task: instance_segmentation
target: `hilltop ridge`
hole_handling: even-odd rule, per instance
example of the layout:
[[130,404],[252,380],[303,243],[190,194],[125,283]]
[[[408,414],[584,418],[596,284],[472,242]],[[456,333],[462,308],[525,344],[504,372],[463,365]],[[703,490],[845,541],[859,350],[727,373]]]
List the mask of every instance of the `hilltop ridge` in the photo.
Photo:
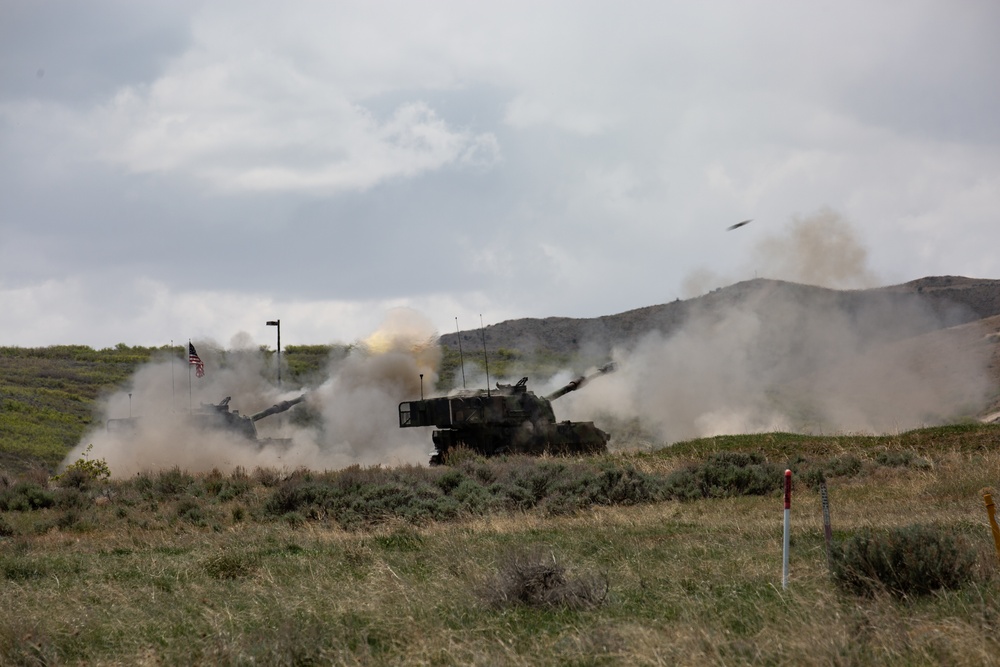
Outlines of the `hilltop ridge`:
[[[652,332],[669,335],[677,331],[695,315],[711,317],[749,302],[767,319],[779,314],[774,311],[798,310],[793,318],[823,317],[830,312],[843,313],[853,318],[863,330],[882,337],[903,338],[1000,315],[1000,280],[971,278],[959,276],[930,276],[891,286],[854,290],[840,290],[762,278],[756,278],[713,290],[697,297],[638,308],[615,314],[589,318],[554,317],[513,319],[487,326],[483,329],[442,334],[440,344],[457,350],[459,334],[465,347],[481,346],[484,338],[487,350],[514,349],[524,352],[550,352],[573,356],[585,351],[595,355],[607,354],[615,347],[631,347],[640,339]],[[893,322],[891,314],[906,308],[922,309],[932,316],[920,322]]]

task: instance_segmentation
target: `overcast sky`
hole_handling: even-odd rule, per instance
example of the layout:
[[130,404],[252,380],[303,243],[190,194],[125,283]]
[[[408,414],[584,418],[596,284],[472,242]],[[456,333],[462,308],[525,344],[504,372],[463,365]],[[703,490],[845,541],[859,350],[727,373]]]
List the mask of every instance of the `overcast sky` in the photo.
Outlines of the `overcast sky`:
[[[226,346],[243,332],[259,344],[275,345],[267,320],[282,319],[282,345],[349,342],[365,337],[396,307],[415,308],[442,333],[509,318],[554,316],[594,317],[683,298],[694,274],[731,282],[757,276],[787,278],[753,249],[802,218],[830,214],[850,226],[879,285],[944,274],[1000,279],[1000,4],[994,0],[783,2],[295,2],[186,2],[0,0],[0,345],[158,345],[195,338]],[[750,217],[754,222],[729,233],[725,227]]]

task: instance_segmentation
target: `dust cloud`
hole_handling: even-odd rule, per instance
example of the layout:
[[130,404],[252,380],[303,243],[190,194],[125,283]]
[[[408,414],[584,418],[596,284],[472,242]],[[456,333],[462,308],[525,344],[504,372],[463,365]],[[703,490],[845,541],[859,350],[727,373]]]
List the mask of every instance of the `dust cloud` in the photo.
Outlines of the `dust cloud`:
[[753,263],[763,275],[776,279],[838,289],[873,288],[877,283],[875,275],[867,266],[868,253],[858,238],[854,229],[842,216],[830,209],[824,209],[806,218],[795,218],[783,234],[766,236],[755,246]]
[[628,423],[655,444],[726,434],[782,431],[820,434],[891,433],[973,417],[984,408],[995,385],[988,372],[990,353],[976,324],[957,325],[969,319],[960,309],[932,309],[917,293],[838,291],[770,280],[756,280],[737,284],[692,301],[683,323],[669,332],[651,332],[629,348],[614,350],[619,372],[592,384],[568,400],[561,418],[605,420],[609,431]]
[[[682,282],[681,290],[687,299],[749,277],[762,277],[836,289],[853,289],[877,286],[877,278],[868,266],[868,254],[852,225],[838,213],[827,207],[805,217],[796,217],[779,233],[766,235],[757,240],[751,251],[749,261],[733,276],[702,267],[691,271]],[[734,233],[744,236],[753,234],[762,226],[758,223]]]
[[917,294],[853,291],[874,284],[875,278],[867,266],[867,253],[849,224],[832,210],[823,210],[807,218],[793,220],[781,235],[763,237],[754,247],[751,265],[768,278],[742,282],[720,290],[709,286],[727,284],[727,279],[705,268],[692,273],[683,287],[704,295],[691,301],[683,323],[668,332],[651,332],[629,348],[614,350],[620,371],[567,400],[564,412],[574,419],[603,415],[612,428],[627,422],[659,443],[724,434],[782,431],[805,433],[889,433],[974,416],[985,404],[994,384],[988,373],[989,350],[971,342],[983,337],[968,327],[948,328],[967,319],[958,309],[933,309]]
[[[865,252],[846,222],[829,210],[792,223],[784,235],[764,238],[755,248],[754,262],[770,267],[772,277],[737,283],[685,303],[682,321],[665,331],[652,331],[627,346],[606,351],[619,369],[558,400],[553,406],[559,420],[593,421],[612,434],[612,447],[657,446],[686,439],[726,434],[784,431],[800,433],[889,433],[971,417],[982,410],[994,385],[988,373],[989,349],[975,343],[982,339],[962,312],[928,304],[920,295],[896,290],[874,291],[848,289],[872,284]],[[243,467],[335,469],[351,465],[425,464],[432,447],[427,429],[399,429],[398,402],[448,389],[436,387],[442,354],[433,327],[417,312],[401,309],[391,312],[381,327],[342,357],[331,360],[322,377],[309,386],[304,406],[260,420],[256,443],[222,429],[200,429],[191,417],[202,406],[231,397],[230,407],[250,415],[303,393],[275,385],[270,360],[245,334],[238,334],[225,352],[209,342],[195,342],[206,365],[206,377],[192,380],[190,367],[179,359],[159,359],[139,369],[129,386],[106,397],[101,421],[65,459],[73,462],[93,443],[91,456],[105,459],[116,477],[177,466],[192,472]],[[542,396],[580,373],[565,371],[531,386]],[[105,420],[127,418],[131,412],[140,416],[134,431],[106,429]],[[470,364],[472,386],[480,386],[480,371]]]
[[[88,456],[106,461],[115,477],[127,477],[140,472],[178,467],[191,472],[263,467],[291,470],[299,468],[332,469],[355,465],[426,463],[431,446],[429,432],[398,428],[398,402],[419,396],[422,373],[427,387],[435,385],[441,355],[434,329],[422,315],[406,309],[391,310],[382,326],[366,340],[354,344],[345,357],[331,360],[318,387],[291,390],[277,386],[272,359],[261,352],[245,334],[237,334],[227,352],[208,341],[194,341],[207,373],[197,379],[188,364],[176,358],[160,358],[138,369],[127,386],[102,400],[100,421],[66,457],[64,464],[80,459],[89,444],[94,446]],[[226,428],[206,428],[202,417],[229,396],[228,408],[238,413],[237,421],[305,393],[304,404],[257,420],[258,439],[254,441]],[[299,416],[304,407],[311,420]]]

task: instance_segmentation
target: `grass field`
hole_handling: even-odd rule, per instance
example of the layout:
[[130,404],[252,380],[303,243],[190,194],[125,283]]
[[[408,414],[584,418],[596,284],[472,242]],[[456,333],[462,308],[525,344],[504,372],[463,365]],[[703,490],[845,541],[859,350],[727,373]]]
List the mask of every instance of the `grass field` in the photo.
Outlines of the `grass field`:
[[[575,459],[480,459],[460,450],[446,467],[352,468],[340,471],[238,470],[194,475],[177,468],[108,481],[97,464],[51,479],[55,464],[77,443],[102,392],[123,386],[137,366],[157,354],[182,354],[181,349],[119,347],[97,351],[81,346],[0,349],[0,605],[0,665],[264,664],[761,665],[1000,664],[1000,589],[995,552],[982,495],[1000,476],[1000,425],[963,424],[877,437],[850,435],[819,437],[780,433],[704,438],[653,451],[624,449],[604,456]],[[855,593],[830,572],[820,507],[819,480],[828,485],[837,554],[868,533],[891,545],[896,531],[920,528],[920,536],[952,540],[966,567],[956,582],[930,591]],[[287,378],[303,381],[321,371],[333,350],[322,345],[283,352]],[[893,564],[929,582],[949,567],[948,541]],[[790,586],[782,588],[782,480],[785,467],[794,471]]]
[[[155,358],[171,356],[186,363],[186,350],[183,346],[135,347],[120,344],[116,347],[96,350],[86,346],[70,345],[36,348],[0,347],[0,468],[23,470],[35,465],[54,469],[92,423],[98,399],[104,394],[125,385],[139,366]],[[309,377],[325,365],[332,354],[343,354],[347,348],[312,345],[290,347],[283,351],[282,362],[287,376],[291,381]]]
[[[712,438],[653,452],[623,452],[590,459],[464,460],[445,468],[359,469],[327,473],[262,470],[195,476],[174,469],[114,482],[65,480],[49,485],[39,472],[4,478],[0,518],[0,602],[7,611],[0,622],[0,662],[7,664],[651,664],[855,665],[860,664],[991,664],[1000,660],[1000,597],[996,559],[981,492],[1000,476],[999,427],[974,425],[922,430],[888,437],[804,437],[786,434]],[[960,587],[921,595],[858,596],[837,586],[828,571],[817,485],[821,472],[828,482],[835,539],[840,544],[862,529],[881,531],[917,523],[955,532],[975,555],[974,575]],[[749,468],[775,478],[755,495],[727,494],[735,485],[723,479],[703,494],[687,494],[683,474],[722,452],[751,454]],[[794,469],[790,587],[781,586],[782,517],[781,470]]]

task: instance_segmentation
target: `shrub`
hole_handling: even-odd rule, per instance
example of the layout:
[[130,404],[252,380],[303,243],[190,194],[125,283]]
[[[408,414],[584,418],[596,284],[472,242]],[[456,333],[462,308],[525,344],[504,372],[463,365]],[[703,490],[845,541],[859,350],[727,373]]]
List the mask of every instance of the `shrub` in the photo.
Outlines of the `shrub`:
[[178,519],[187,521],[197,526],[205,526],[206,516],[204,511],[198,500],[192,497],[187,497],[178,502],[176,509],[176,515]]
[[853,454],[849,454],[822,461],[814,462],[803,459],[796,462],[790,462],[789,466],[795,473],[795,478],[807,486],[815,487],[830,478],[839,476],[850,477],[858,475],[863,470],[863,463],[859,457]]
[[253,473],[253,477],[256,482],[265,487],[276,487],[281,481],[281,476],[277,470],[270,468],[256,467]]
[[836,458],[829,461],[826,468],[827,476],[845,476],[850,477],[859,474],[863,468],[863,464],[860,458],[853,454],[848,454]]
[[670,474],[665,481],[664,496],[680,500],[692,500],[700,498],[717,498],[752,495],[765,495],[781,489],[783,484],[783,475],[778,466],[770,463],[760,454],[735,452],[720,452],[712,455],[702,463],[694,464]]
[[251,483],[249,479],[245,478],[233,478],[223,481],[217,495],[219,502],[225,502],[234,499],[248,492],[251,488]]
[[940,589],[957,589],[972,578],[976,561],[976,550],[954,532],[931,526],[915,524],[878,533],[867,528],[835,547],[833,553],[833,576],[836,583],[845,590],[863,596],[870,596],[883,591],[899,597],[924,595]]
[[218,468],[214,468],[203,477],[202,484],[207,495],[212,496],[218,496],[223,487],[225,482],[221,472]]
[[176,466],[170,469],[160,471],[153,483],[155,489],[160,495],[167,496],[172,496],[181,494],[187,491],[194,482],[194,477]]
[[880,465],[888,467],[897,467],[926,469],[931,467],[931,463],[911,450],[902,450],[900,451],[881,451],[876,456],[876,462]]
[[465,476],[462,471],[455,469],[451,469],[444,472],[437,480],[437,484],[446,495],[455,489],[462,483],[465,478]]
[[55,520],[55,525],[62,530],[76,530],[85,531],[93,528],[89,523],[85,521],[83,516],[77,508],[70,508]]
[[74,488],[82,490],[88,489],[96,483],[106,482],[111,476],[110,468],[104,459],[91,459],[90,455],[93,448],[93,444],[89,444],[79,459],[73,463],[68,465],[62,474],[58,475],[53,478],[60,486]]
[[483,460],[483,457],[474,450],[464,445],[460,445],[450,449],[444,453],[442,463],[447,466],[452,467],[458,466],[477,461]]
[[9,488],[0,491],[0,511],[27,511],[52,507],[56,503],[54,494],[35,483],[22,481]]
[[252,574],[259,567],[259,558],[256,554],[243,552],[221,552],[210,557],[203,562],[203,567],[210,576],[216,579],[236,579],[246,577]]
[[88,495],[79,489],[71,487],[59,491],[56,497],[56,505],[62,509],[83,509],[91,505],[92,501]]
[[547,608],[590,609],[600,606],[606,599],[609,587],[606,575],[585,575],[577,577],[569,577],[564,567],[558,563],[554,555],[546,554],[538,548],[521,551],[513,551],[507,554],[500,566],[496,577],[482,586],[480,593],[490,606],[497,608],[520,605]]

